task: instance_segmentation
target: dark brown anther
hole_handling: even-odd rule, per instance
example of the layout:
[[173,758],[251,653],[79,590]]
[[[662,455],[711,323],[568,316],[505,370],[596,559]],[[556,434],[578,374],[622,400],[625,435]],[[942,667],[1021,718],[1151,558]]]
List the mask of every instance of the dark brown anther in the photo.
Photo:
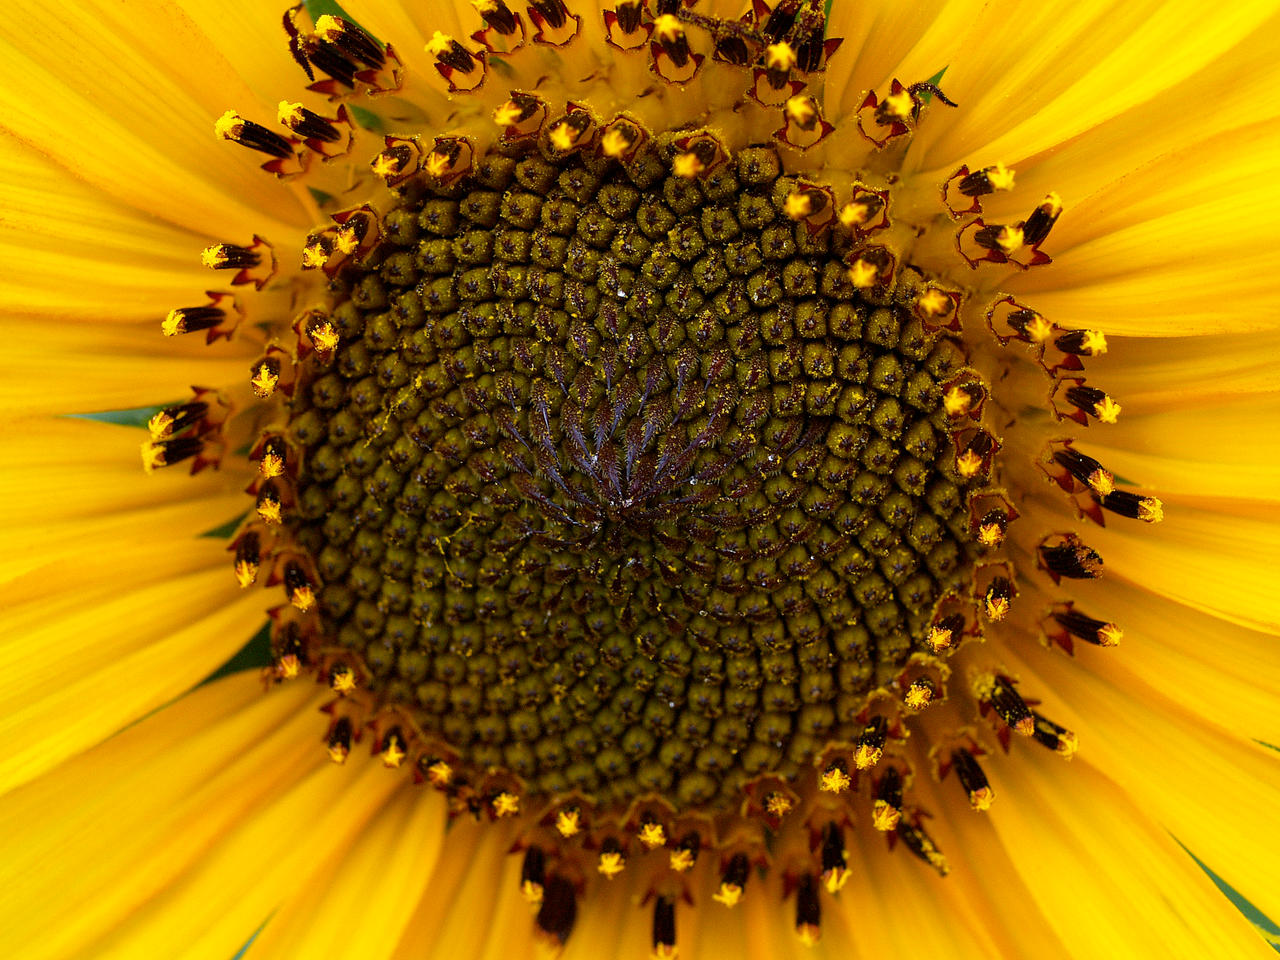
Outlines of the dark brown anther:
[[1053,460],[1069,472],[1072,477],[1096,493],[1104,496],[1114,491],[1114,476],[1097,461],[1069,447],[1055,451]]
[[996,547],[1002,543],[1008,526],[1008,514],[1002,509],[993,509],[987,513],[979,520],[977,530],[978,539],[981,544],[988,547]]
[[932,839],[918,823],[909,822],[906,816],[899,821],[897,828],[897,836],[913,854],[936,869],[940,875],[946,876],[949,871],[949,865]]
[[241,588],[246,588],[255,582],[260,568],[261,558],[261,548],[259,534],[250,530],[238,539],[236,546],[234,569],[237,580]]
[[1163,503],[1157,498],[1137,495],[1127,491],[1113,491],[1104,496],[1094,496],[1095,500],[1105,509],[1124,517],[1141,520],[1148,523],[1160,522],[1163,518]]
[[1055,611],[1050,615],[1054,621],[1072,636],[1097,646],[1108,647],[1117,645],[1123,636],[1122,631],[1116,624],[1095,619],[1069,608],[1063,611]]
[[546,879],[541,905],[536,918],[536,923],[539,929],[562,944],[566,942],[572,931],[576,920],[576,893],[572,883],[559,874],[553,874]]
[[540,903],[543,898],[543,894],[546,878],[546,859],[544,851],[539,847],[535,845],[526,849],[522,864],[520,883],[521,892],[530,903]]
[[980,227],[973,234],[974,241],[980,246],[1001,256],[1005,256],[1021,245],[1021,238],[1015,228],[1000,224],[987,224],[983,220]]
[[553,30],[559,30],[565,25],[568,19],[569,13],[567,8],[562,0],[531,0],[529,7],[531,14],[537,13]]
[[769,39],[774,42],[781,41],[796,23],[796,15],[801,5],[801,0],[779,0],[766,19],[761,27],[761,32]]
[[655,19],[653,35],[655,39],[655,43],[677,68],[683,68],[688,64],[692,56],[686,32],[678,20],[674,15],[662,15]]
[[487,26],[502,35],[508,36],[516,32],[518,24],[516,16],[503,0],[484,0],[483,4],[477,2],[476,7]]
[[1045,240],[1062,212],[1062,202],[1056,193],[1050,193],[1027,219],[1023,226],[1024,241],[1028,246],[1035,247]]
[[623,33],[632,33],[639,29],[641,23],[642,9],[641,0],[620,0],[615,11],[619,27]]
[[344,763],[350,752],[352,737],[352,725],[349,717],[341,716],[334,723],[328,739],[328,754],[334,763]]
[[1066,536],[1061,543],[1050,546],[1043,543],[1037,548],[1041,564],[1054,578],[1066,577],[1070,579],[1092,579],[1101,576],[1103,565],[1101,556],[1073,536]]
[[332,15],[323,15],[316,19],[316,36],[338,54],[351,63],[360,64],[373,69],[379,69],[385,65],[386,59],[385,48],[352,22]]
[[1033,738],[1039,743],[1057,753],[1066,759],[1072,759],[1078,747],[1078,741],[1075,733],[1066,728],[1059,725],[1037,712],[1033,712],[1034,726]]
[[744,67],[748,64],[751,58],[751,54],[746,42],[742,37],[734,34],[717,38],[714,50],[715,58],[735,66]]
[[821,909],[818,897],[818,885],[814,876],[806,872],[799,877],[796,892],[796,931],[801,940],[808,945],[816,943],[820,938]]
[[1054,340],[1055,346],[1065,353],[1075,356],[1096,356],[1106,352],[1107,346],[1105,337],[1101,332],[1090,330],[1073,330],[1061,335]]
[[888,724],[886,718],[882,715],[877,714],[869,720],[859,737],[854,754],[854,763],[858,770],[865,770],[874,766],[881,759],[888,732]]
[[903,783],[901,774],[897,767],[890,765],[885,769],[875,788],[873,810],[873,824],[878,831],[886,832],[896,829],[901,819],[901,810],[903,802]]
[[675,901],[669,898],[661,896],[655,898],[652,928],[653,957],[667,959],[676,957],[675,914]]
[[328,143],[334,143],[340,140],[343,135],[334,122],[325,117],[310,110],[300,103],[290,103],[283,100],[279,106],[278,119],[280,123],[305,140],[312,140]]
[[942,617],[930,627],[930,631],[926,638],[927,643],[934,653],[938,653],[957,644],[965,629],[965,621],[963,615],[956,613]]
[[267,480],[260,488],[257,494],[255,504],[258,515],[268,525],[275,526],[280,524],[283,518],[282,503],[279,490],[273,481]]
[[150,441],[143,446],[143,455],[144,467],[148,471],[161,467],[171,466],[201,454],[206,446],[204,440],[197,436],[183,436],[159,441]]
[[284,576],[284,587],[291,604],[300,611],[305,612],[311,609],[315,603],[315,592],[309,577],[298,563],[291,562],[286,565]]
[[259,266],[261,262],[261,256],[255,248],[222,243],[210,246],[202,252],[202,263],[209,268],[221,270],[226,269],[246,270]]
[[960,194],[971,197],[979,197],[988,195],[1000,190],[1006,190],[1012,188],[1013,178],[1013,173],[1001,164],[996,164],[970,173],[964,176],[959,180],[958,187]]
[[988,810],[994,799],[994,793],[984,772],[971,751],[960,747],[951,753],[951,762],[960,783],[965,791],[974,810],[983,811]]
[[244,118],[234,111],[228,110],[215,123],[215,133],[221,138],[280,159],[292,157],[295,152],[293,142],[279,134],[257,123]]
[[850,873],[847,867],[846,851],[842,828],[834,822],[829,822],[823,827],[821,842],[821,878],[828,892],[832,894],[838,893],[849,879]]
[[994,621],[1001,621],[1006,617],[1013,597],[1013,586],[1009,578],[1005,576],[996,576],[989,585],[984,595],[984,611],[987,617]]
[[1042,315],[1032,309],[1023,307],[1012,311],[1006,316],[1006,322],[1010,328],[1017,332],[1019,338],[1030,343],[1040,343],[1047,337],[1051,327]]
[[201,422],[209,412],[209,405],[202,401],[194,401],[165,408],[152,416],[148,424],[153,440],[158,441],[168,439],[180,434]]
[[213,329],[223,323],[227,316],[226,312],[219,306],[192,307],[176,308],[169,312],[162,324],[162,332],[167,336],[174,336],[180,334]]
[[426,49],[435,56],[437,69],[448,79],[450,70],[469,75],[476,69],[478,59],[455,39],[437,31]]
[[1068,389],[1065,394],[1068,401],[1082,412],[1105,423],[1115,423],[1121,407],[1104,392],[1096,388],[1081,384]]
[[1013,730],[1023,736],[1031,736],[1034,731],[1034,723],[1030,709],[1006,676],[996,675],[993,679],[992,687],[987,696],[988,702],[1000,718]]
[[750,875],[750,862],[747,856],[741,852],[732,856],[725,867],[721,879],[721,893],[727,888],[736,888],[738,897],[744,891]]

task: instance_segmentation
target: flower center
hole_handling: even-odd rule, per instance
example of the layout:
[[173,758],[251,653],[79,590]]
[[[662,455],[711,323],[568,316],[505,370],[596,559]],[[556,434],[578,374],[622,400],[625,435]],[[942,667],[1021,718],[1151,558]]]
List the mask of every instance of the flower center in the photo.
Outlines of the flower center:
[[943,387],[961,356],[911,312],[919,281],[857,290],[839,242],[785,212],[796,187],[770,148],[745,149],[704,180],[673,174],[674,140],[664,137],[628,162],[488,154],[453,184],[411,190],[385,219],[384,238],[335,279],[337,347],[308,358],[287,433],[302,449],[292,531],[315,561],[323,635],[354,656],[378,699],[404,708],[432,756],[449,756],[474,776],[504,768],[536,795],[574,791],[619,809],[653,791],[680,808],[740,804],[745,781],[765,773],[792,777],[832,740],[856,740],[866,725],[867,694],[924,654],[935,605],[965,583],[971,546],[969,511],[949,437]]

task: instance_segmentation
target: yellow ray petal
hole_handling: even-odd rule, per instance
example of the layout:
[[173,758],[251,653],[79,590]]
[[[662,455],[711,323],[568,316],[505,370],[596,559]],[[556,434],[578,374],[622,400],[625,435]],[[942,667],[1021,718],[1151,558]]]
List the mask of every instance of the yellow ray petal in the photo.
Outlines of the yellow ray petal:
[[1012,860],[1047,919],[1073,956],[1144,957],[1156,955],[1267,957],[1271,952],[1248,922],[1149,815],[1147,809],[1133,801],[1086,761],[1065,764],[1045,751],[1030,751],[996,767],[1009,804],[990,820],[995,831],[1009,851],[1034,851],[1034,856],[1014,856]]
[[[301,684],[264,697],[256,676],[240,675],[202,689],[0,800],[0,817],[24,826],[0,836],[0,869],[7,890],[6,919],[0,941],[31,960],[107,954],[91,946],[154,898],[163,896],[168,885],[208,855],[240,819],[252,821],[324,757],[314,741],[316,694]],[[251,904],[260,922],[274,903],[268,901]]]
[[283,224],[305,225],[304,209],[293,194],[259,169],[251,154],[215,139],[211,122],[231,105],[251,106],[256,98],[214,46],[177,7],[162,0],[142,0],[127,6],[89,0],[74,6],[16,5],[10,11],[0,53],[7,67],[0,79],[0,96],[7,108],[0,126],[63,166],[68,172],[126,204],[171,223],[223,239],[236,240],[256,226],[267,235]]
[[[982,38],[953,62],[946,77],[948,95],[962,105],[953,123],[925,125],[914,147],[923,169],[954,168],[976,151],[1012,162],[1068,141],[1102,122],[1155,97],[1173,85],[1226,56],[1275,13],[1272,3],[1236,4],[1217,9],[1210,18],[1195,3],[1147,0],[1138,3],[1085,5],[1059,2],[1031,6],[1012,2],[991,4],[978,19],[972,35]],[[1193,18],[1203,29],[1186,31],[1187,18]],[[1140,140],[1129,145],[1135,152],[1143,149]]]
[[1110,339],[1106,373],[1108,385],[1127,402],[1135,402],[1143,409],[1180,409],[1197,404],[1202,397],[1229,399],[1237,395],[1280,392],[1280,372],[1271,359],[1280,354],[1280,331],[1260,331],[1249,333],[1161,338],[1136,338],[1118,337]]
[[[280,12],[255,0],[228,0],[215,6],[189,0],[183,0],[179,4],[199,32],[207,36],[235,73],[256,93],[263,104],[275,103],[282,91],[300,87],[306,83],[305,75],[289,55],[283,43],[280,28]],[[322,104],[324,100],[316,96],[316,104]]]

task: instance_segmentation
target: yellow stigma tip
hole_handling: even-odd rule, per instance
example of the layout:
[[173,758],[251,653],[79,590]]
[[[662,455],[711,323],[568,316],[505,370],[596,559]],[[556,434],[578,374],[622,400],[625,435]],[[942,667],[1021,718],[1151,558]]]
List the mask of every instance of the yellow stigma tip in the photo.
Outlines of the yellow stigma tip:
[[876,800],[873,807],[872,819],[874,828],[882,832],[889,832],[896,829],[901,818],[901,811],[884,800]]
[[519,813],[519,796],[503,790],[494,798],[491,805],[495,815],[500,818],[514,816]]
[[1152,523],[1157,523],[1163,521],[1163,504],[1158,498],[1150,497],[1144,497],[1139,504],[1139,519],[1145,522]]
[[952,386],[943,397],[944,408],[948,417],[953,418],[966,414],[969,410],[972,402],[968,393],[959,386]]
[[1065,731],[1058,736],[1058,743],[1055,751],[1066,760],[1072,760],[1078,749],[1078,739],[1076,734],[1071,731]]
[[621,853],[616,851],[600,853],[596,871],[608,879],[612,879],[625,869],[625,859]]
[[631,143],[621,130],[616,127],[607,131],[601,141],[601,148],[605,155],[612,158],[621,157],[630,147]]
[[956,468],[958,473],[965,478],[970,478],[976,475],[980,470],[983,464],[983,458],[975,452],[971,450],[966,452],[956,459]]
[[335,349],[339,342],[339,334],[332,324],[327,321],[311,329],[310,337],[315,348],[319,351],[327,353]]
[[301,665],[296,655],[290,654],[282,658],[276,665],[276,673],[282,679],[288,680],[295,679],[300,673]]
[[784,208],[787,215],[792,219],[798,220],[809,216],[812,211],[812,202],[809,196],[802,192],[795,192],[788,195],[785,201]]
[[822,876],[825,888],[829,894],[834,895],[838,893],[846,884],[852,875],[850,870],[845,867],[837,867],[825,872]]
[[521,107],[513,101],[509,100],[496,108],[492,116],[493,121],[500,127],[507,128],[515,125],[520,122],[522,111]]
[[442,760],[438,760],[430,765],[427,769],[426,774],[429,781],[432,785],[441,788],[447,786],[452,780],[452,769],[450,765]]
[[819,788],[823,791],[838,794],[843,792],[849,788],[852,781],[848,774],[837,766],[823,772],[819,779]]
[[1121,405],[1117,403],[1109,396],[1105,396],[1094,406],[1095,414],[1102,423],[1113,424],[1117,422],[1121,409]]
[[302,251],[302,265],[304,269],[317,269],[322,267],[328,262],[329,254],[319,242],[314,242],[305,246]]
[[654,34],[662,41],[672,41],[685,33],[677,17],[671,14],[664,14],[654,19],[653,25]]
[[315,33],[323,38],[327,40],[332,40],[341,35],[343,31],[343,24],[336,16],[325,14],[317,18],[315,22]]
[[981,525],[978,532],[978,540],[983,546],[992,547],[998,546],[1003,541],[1003,532],[999,524],[993,523]]
[[821,937],[820,928],[815,924],[800,924],[796,929],[798,937],[801,943],[808,947],[813,947],[820,941]]
[[1037,343],[1042,343],[1048,340],[1053,332],[1053,327],[1051,323],[1041,315],[1037,314],[1026,326],[1026,332],[1031,341]]
[[1114,478],[1112,474],[1100,468],[1091,473],[1087,479],[1087,482],[1091,489],[1101,496],[1106,496],[1114,491]]
[[234,571],[239,586],[243,589],[247,588],[255,582],[259,569],[259,565],[243,561],[239,561],[235,564]]
[[862,225],[869,219],[869,209],[866,204],[858,202],[849,202],[842,207],[839,213],[839,218],[842,225],[849,228]]
[[235,110],[228,110],[215,121],[215,134],[220,139],[235,141],[239,139],[243,132],[246,122]]
[[639,840],[651,850],[666,845],[666,833],[663,826],[655,822],[650,822],[642,825],[639,831]]
[[1098,331],[1086,330],[1083,335],[1083,349],[1092,356],[1097,356],[1106,353],[1107,349],[1107,342],[1104,334]]
[[531,880],[525,880],[521,885],[521,892],[526,902],[532,905],[540,905],[543,900],[543,889],[542,885]]
[[[266,523],[273,526],[280,525],[283,519],[281,503],[275,499],[265,499],[257,505],[258,516]],[[295,607],[299,603],[295,601]]]
[[780,793],[775,792],[768,795],[765,799],[764,806],[767,813],[774,818],[780,818],[786,815],[792,811],[794,805],[790,798]]
[[996,238],[996,242],[1002,252],[1006,254],[1011,254],[1024,244],[1024,233],[1022,227],[1013,225],[1003,226]]
[[789,43],[782,41],[765,47],[765,62],[768,69],[776,71],[788,71],[795,67],[798,61],[797,54]]
[[674,944],[670,944],[660,943],[655,946],[652,956],[653,960],[678,960],[678,947]]
[[816,105],[812,97],[804,95],[797,95],[789,98],[784,105],[785,114],[789,119],[802,125],[807,124],[815,119],[817,112]]
[[987,617],[993,621],[997,622],[1002,620],[1007,616],[1009,609],[1009,602],[1006,598],[998,597],[986,597],[984,606]]
[[452,37],[440,31],[435,31],[425,47],[426,51],[434,56],[438,56],[451,48],[454,41]]
[[384,765],[387,769],[398,768],[402,763],[407,755],[401,742],[398,737],[392,737],[383,750],[381,754],[381,758]]
[[[871,745],[864,745],[858,747],[854,755],[854,763],[858,770],[866,770],[876,765],[883,755],[882,749]],[[908,693],[908,705],[910,705],[911,693],[917,689],[913,687]],[[927,692],[925,703],[927,701]]]
[[911,115],[913,108],[913,101],[908,91],[903,90],[897,94],[887,96],[883,101],[883,105],[887,114],[900,120],[904,120]]
[[904,696],[904,702],[905,706],[912,710],[920,710],[927,706],[932,700],[932,692],[927,688],[913,685],[906,692]]
[[[162,333],[166,336],[174,336],[185,332],[185,312],[179,308],[171,309],[162,323]],[[206,260],[205,266],[212,266]]]
[[689,180],[702,172],[705,168],[702,162],[694,152],[687,152],[676,156],[673,160],[673,175]]
[[986,786],[969,792],[969,802],[974,810],[980,812],[986,812],[992,805],[995,798],[994,790],[990,786]]
[[932,287],[925,290],[919,297],[916,302],[917,309],[926,316],[937,317],[945,315],[949,310],[950,300],[942,290]]
[[255,370],[250,382],[256,396],[260,399],[266,399],[274,393],[279,379],[277,375],[264,365]]
[[284,461],[278,454],[269,452],[265,454],[259,462],[259,467],[260,473],[264,478],[271,479],[282,475],[284,470]]
[[1109,623],[1098,629],[1097,634],[1101,646],[1109,647],[1115,646],[1119,644],[1123,637],[1123,631],[1115,624]]
[[729,908],[736,906],[742,899],[744,892],[742,887],[736,884],[730,883],[721,883],[718,890],[712,897],[713,900],[720,903]]
[[340,765],[345,763],[349,753],[348,748],[341,744],[333,744],[328,747],[328,755],[332,762]]
[[[443,177],[449,170],[451,162],[448,156],[439,152],[434,151],[428,155],[425,164],[425,169],[429,175],[438,178]],[[355,242],[350,249],[344,249],[343,252],[350,253],[359,244]],[[340,245],[342,240],[341,235],[339,239]]]
[[[354,227],[349,224],[342,227],[337,234],[334,241],[335,248],[342,254],[349,255],[355,252],[360,247],[360,239]],[[429,158],[427,165],[430,171],[431,165]],[[438,156],[434,153],[432,157]]]
[[286,100],[282,100],[278,103],[277,114],[278,122],[286,126],[291,126],[296,123],[301,123],[304,118],[304,107],[302,103],[291,103]]
[[553,128],[549,134],[549,141],[555,149],[562,152],[570,150],[574,145],[576,141],[575,131],[566,123],[562,123]]
[[848,274],[850,281],[855,288],[863,290],[873,287],[877,281],[879,272],[876,266],[860,258],[850,268]]
[[158,441],[169,437],[175,419],[166,411],[162,410],[153,415],[148,422],[148,429],[153,440]]
[[682,873],[690,870],[694,866],[695,860],[694,856],[691,850],[682,848],[671,851],[669,858],[669,866],[673,871]]
[[1009,191],[1014,188],[1015,170],[1006,167],[1003,163],[998,163],[987,170],[987,179],[993,191]]
[[581,830],[581,819],[579,811],[575,809],[560,811],[557,815],[555,823],[557,831],[566,839],[576,835]]
[[315,605],[315,596],[311,586],[302,586],[295,590],[290,599],[293,606],[301,612],[307,612]]
[[939,652],[951,646],[953,637],[951,629],[933,626],[925,640],[934,652]]
[[348,668],[343,668],[339,669],[335,669],[331,677],[331,688],[336,692],[340,694],[345,694],[352,691],[356,688],[356,678],[354,672]]
[[400,161],[392,154],[388,152],[382,152],[371,163],[372,169],[376,176],[386,179],[396,175],[400,172]]
[[214,270],[226,263],[228,259],[227,253],[223,244],[216,244],[208,247],[203,250],[201,256],[201,261],[203,265]]

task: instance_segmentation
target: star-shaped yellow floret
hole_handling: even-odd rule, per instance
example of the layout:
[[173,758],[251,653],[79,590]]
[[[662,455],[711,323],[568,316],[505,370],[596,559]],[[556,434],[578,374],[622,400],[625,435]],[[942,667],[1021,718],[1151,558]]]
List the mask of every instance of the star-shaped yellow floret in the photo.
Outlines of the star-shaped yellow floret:
[[926,642],[934,652],[939,652],[950,646],[953,640],[952,631],[948,628],[934,625],[931,629],[926,638]]
[[989,786],[985,786],[968,792],[968,796],[971,806],[975,811],[983,812],[989,809],[992,805],[995,798],[994,790]]
[[1096,632],[1101,646],[1109,647],[1118,645],[1123,637],[1123,630],[1115,624],[1111,623],[1107,623]]
[[215,133],[218,138],[226,140],[236,141],[242,136],[246,122],[235,110],[228,110],[215,121]]
[[1107,341],[1105,335],[1099,331],[1087,330],[1083,332],[1082,349],[1092,356],[1096,356],[1106,353],[1107,349]]
[[766,812],[773,817],[779,818],[791,812],[794,806],[793,801],[785,795],[777,792],[772,792],[765,798],[764,805]]
[[532,905],[537,905],[541,904],[543,900],[544,890],[542,885],[532,880],[524,880],[521,885],[521,892],[525,900]]
[[283,474],[284,468],[284,460],[278,453],[268,451],[259,462],[259,467],[261,475],[265,478],[269,479],[277,477]]
[[736,884],[726,882],[722,882],[719,887],[718,891],[712,896],[713,900],[722,904],[727,907],[731,908],[737,905],[741,901],[744,891],[742,887]]
[[383,763],[388,768],[398,768],[407,756],[402,739],[397,736],[391,736],[387,741],[380,755]]
[[1009,601],[1006,597],[992,596],[985,597],[985,612],[988,618],[997,622],[1002,620],[1007,616],[1009,609]]
[[889,832],[895,830],[901,818],[901,811],[884,800],[878,799],[873,804],[872,818],[874,829],[883,832]]
[[336,692],[340,694],[345,694],[353,691],[356,687],[356,678],[353,670],[344,666],[334,670],[331,675],[331,688]]
[[882,758],[883,752],[882,748],[868,743],[858,746],[854,754],[854,763],[858,770],[866,770],[871,768]]
[[976,475],[981,469],[983,465],[983,457],[974,451],[970,450],[964,453],[956,459],[956,468],[958,473],[965,478],[970,478]]
[[1058,741],[1055,751],[1065,759],[1069,760],[1073,758],[1078,749],[1078,737],[1073,731],[1064,731],[1058,735]]
[[340,742],[334,742],[329,745],[327,750],[330,760],[337,764],[344,764],[349,754],[349,750],[347,746]]
[[438,760],[427,767],[426,773],[428,780],[433,786],[440,787],[447,786],[452,780],[453,771],[450,765],[446,762],[442,760]]
[[162,321],[162,333],[166,336],[173,336],[186,332],[186,314],[184,310],[180,308],[174,308],[169,311],[164,321]]
[[557,812],[555,824],[557,830],[566,839],[574,836],[581,830],[581,813],[576,807]]
[[689,180],[701,173],[706,167],[694,151],[689,151],[675,156],[673,160],[673,175]]
[[434,56],[438,56],[451,49],[454,41],[451,36],[440,31],[435,31],[425,47],[426,51]]
[[401,162],[392,152],[382,152],[375,157],[371,164],[374,173],[381,178],[388,179],[397,175],[401,169]]
[[822,879],[827,892],[832,895],[837,894],[846,884],[852,875],[850,870],[846,867],[835,867],[822,873]]
[[1024,235],[1023,228],[1018,225],[1007,225],[1002,227],[996,237],[996,242],[1001,251],[1007,254],[1012,253],[1024,244]]
[[304,269],[318,269],[324,266],[329,260],[329,253],[321,242],[317,240],[307,244],[303,247],[301,260]]
[[276,665],[276,672],[279,677],[286,680],[294,679],[299,675],[301,666],[297,656],[293,654],[288,654],[280,659]]
[[788,71],[794,68],[798,61],[797,53],[792,46],[784,40],[776,43],[768,45],[765,50],[765,62],[768,69],[775,71]]
[[1121,410],[1121,405],[1116,402],[1109,396],[1104,395],[1102,399],[1095,404],[1094,411],[1098,419],[1103,423],[1112,424],[1116,423]]
[[1053,325],[1042,315],[1036,314],[1027,324],[1025,328],[1027,335],[1032,342],[1042,343],[1049,339],[1053,332]]
[[1015,171],[1001,163],[997,163],[986,170],[987,179],[993,191],[1008,191],[1014,189]]
[[887,95],[882,103],[886,113],[900,120],[904,120],[911,115],[914,104],[908,91],[904,89],[896,94]]
[[833,766],[822,772],[819,778],[819,787],[821,791],[839,794],[848,789],[852,782],[847,772],[839,766]]
[[605,155],[612,158],[619,158],[630,148],[631,142],[618,126],[611,128],[605,133],[600,142],[601,148]]
[[950,312],[952,301],[941,289],[934,287],[927,287],[916,300],[916,307],[919,312],[930,317],[940,317]]
[[514,816],[519,813],[519,796],[507,791],[503,791],[493,798],[491,805],[494,813],[499,818]]
[[789,218],[799,220],[809,216],[812,211],[812,201],[809,195],[801,190],[789,194],[786,198],[784,205],[784,210]]
[[621,852],[615,851],[607,851],[601,853],[598,860],[597,871],[608,879],[612,879],[625,869],[625,858]]
[[340,337],[337,330],[328,320],[311,328],[309,332],[311,341],[317,350],[326,353],[334,350],[338,345]]
[[802,125],[806,125],[812,122],[817,116],[817,106],[812,96],[796,95],[789,98],[783,106],[788,119]]
[[875,265],[863,259],[858,259],[850,268],[848,274],[851,283],[856,289],[865,290],[874,286],[878,279],[879,271]]
[[214,244],[204,249],[201,254],[201,261],[204,266],[214,269],[222,266],[230,259],[225,244]]
[[997,546],[1002,542],[1004,534],[1003,530],[999,524],[994,522],[980,525],[978,533],[978,542],[984,546],[991,547]]
[[921,710],[933,700],[933,693],[928,685],[914,681],[908,688],[904,696],[904,703],[910,710]]
[[[427,157],[425,163],[425,167],[426,171],[430,176],[438,178],[442,177],[449,172],[451,161],[450,157],[446,154],[442,152],[433,150]],[[349,250],[344,250],[344,252],[352,252]]]
[[692,850],[684,847],[680,847],[671,851],[669,855],[669,865],[672,870],[676,872],[685,872],[689,870],[694,866],[695,860]]
[[969,392],[958,385],[952,385],[943,396],[944,409],[948,417],[954,418],[968,413],[972,402]]
[[278,104],[277,120],[282,124],[291,127],[302,122],[305,117],[303,104],[299,102],[293,103],[282,99]]
[[234,567],[234,571],[238,584],[242,589],[247,588],[255,582],[259,571],[259,565],[246,560],[238,560]]
[[294,590],[290,598],[292,605],[301,612],[307,612],[315,605],[315,595],[313,589],[308,585],[304,585]]
[[650,821],[641,825],[638,836],[641,842],[651,850],[665,845],[667,839],[665,828],[660,824],[654,821]]
[[570,150],[575,144],[577,140],[577,132],[569,123],[560,123],[553,127],[549,133],[548,137],[551,144],[555,149],[562,152]]
[[797,935],[801,943],[807,947],[813,947],[821,940],[821,931],[817,924],[799,924],[796,929]]

